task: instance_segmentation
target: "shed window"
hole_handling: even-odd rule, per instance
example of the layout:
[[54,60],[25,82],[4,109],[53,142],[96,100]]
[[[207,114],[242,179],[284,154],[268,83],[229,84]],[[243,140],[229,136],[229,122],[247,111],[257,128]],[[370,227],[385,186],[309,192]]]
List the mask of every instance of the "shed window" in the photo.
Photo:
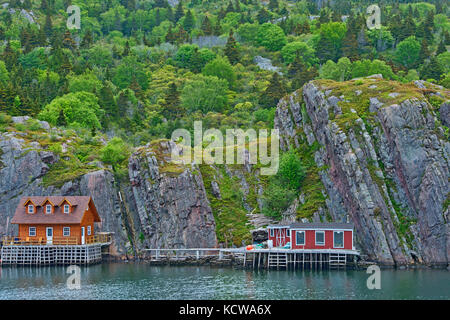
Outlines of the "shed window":
[[87,233],[90,237],[91,233],[91,226],[87,226]]
[[344,232],[342,231],[334,231],[334,248],[343,248],[344,246]]
[[323,231],[316,231],[315,234],[315,241],[316,245],[325,245],[325,232]]
[[286,234],[287,237],[290,237],[291,233],[290,229],[287,229]]
[[274,237],[274,229],[271,228],[270,231],[270,237]]
[[34,213],[34,206],[32,205],[28,205],[28,213]]
[[46,214],[51,214],[52,210],[52,206],[50,205],[46,205]]
[[305,232],[303,231],[297,231],[296,234],[296,245],[305,245]]
[[68,213],[67,214],[70,212],[70,208],[68,204],[64,205],[64,213]]
[[70,236],[70,227],[64,227],[63,230],[63,236],[68,237]]
[[32,237],[36,236],[36,227],[29,227],[29,236]]

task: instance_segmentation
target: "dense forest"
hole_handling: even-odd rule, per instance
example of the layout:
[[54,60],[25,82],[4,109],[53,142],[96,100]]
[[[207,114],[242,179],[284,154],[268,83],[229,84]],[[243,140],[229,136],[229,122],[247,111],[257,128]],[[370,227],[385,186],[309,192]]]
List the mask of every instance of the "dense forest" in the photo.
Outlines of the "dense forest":
[[[0,132],[11,130],[11,116],[30,116],[67,130],[67,140],[72,132],[83,138],[72,155],[51,172],[50,179],[65,181],[89,167],[89,163],[99,157],[119,174],[132,148],[160,138],[169,138],[176,127],[193,130],[193,121],[202,120],[204,128],[272,128],[278,100],[314,79],[329,79],[340,81],[382,73],[384,79],[407,83],[420,78],[450,88],[450,27],[448,2],[440,0],[426,2],[382,0],[378,2],[381,12],[381,28],[370,30],[366,24],[366,9],[373,1],[200,0],[13,0],[1,2],[0,11]],[[272,182],[268,201],[269,215],[279,216],[293,198],[289,192],[298,189],[309,165],[291,153],[286,153],[282,158],[280,174],[276,179],[285,179],[284,187]],[[32,132],[30,139],[46,138],[52,152],[62,152],[56,134],[40,138],[38,124],[34,119],[25,124],[16,124],[14,130]],[[71,4],[81,7],[81,28],[69,30],[67,26],[67,9]]]

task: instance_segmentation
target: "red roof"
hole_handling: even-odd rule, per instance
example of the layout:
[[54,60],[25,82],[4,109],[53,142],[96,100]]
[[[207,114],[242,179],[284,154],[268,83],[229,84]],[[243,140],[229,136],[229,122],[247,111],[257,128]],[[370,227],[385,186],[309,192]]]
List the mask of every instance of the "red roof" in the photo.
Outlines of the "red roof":
[[[94,215],[94,222],[101,222],[100,218],[91,197],[87,196],[31,196],[21,198],[11,223],[16,224],[80,224],[86,211],[90,208]],[[44,203],[48,200],[54,204],[54,212],[51,214],[45,214]],[[25,205],[30,199],[36,206],[34,214],[27,214],[27,208]],[[63,212],[63,206],[59,207],[66,199],[72,207],[72,211],[68,214]]]

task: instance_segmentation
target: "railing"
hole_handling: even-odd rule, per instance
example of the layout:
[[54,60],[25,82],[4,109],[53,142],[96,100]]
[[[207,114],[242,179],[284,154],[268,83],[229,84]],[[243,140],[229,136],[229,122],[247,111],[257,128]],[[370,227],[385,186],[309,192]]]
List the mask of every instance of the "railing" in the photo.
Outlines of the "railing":
[[188,248],[166,249],[153,248],[151,249],[144,249],[147,253],[147,257],[158,260],[162,259],[179,260],[183,260],[187,258],[194,258],[198,259],[208,257],[219,257],[219,260],[223,259],[223,250],[219,248]]
[[23,238],[17,237],[3,237],[2,242],[3,246],[20,245],[45,245],[49,244],[54,245],[77,245],[77,237],[53,237],[51,241],[47,241],[47,239],[41,237],[37,238],[33,237],[27,237]]
[[111,241],[111,234],[107,233],[101,233],[96,235],[88,236],[86,238],[86,244],[101,243],[110,243]]
[[[35,245],[81,245],[80,241],[78,237],[53,237],[51,241],[47,241],[47,238],[38,237],[2,237],[2,245],[5,246]],[[107,233],[103,233],[85,237],[86,238],[85,244],[104,243],[110,243],[112,239],[111,234]]]

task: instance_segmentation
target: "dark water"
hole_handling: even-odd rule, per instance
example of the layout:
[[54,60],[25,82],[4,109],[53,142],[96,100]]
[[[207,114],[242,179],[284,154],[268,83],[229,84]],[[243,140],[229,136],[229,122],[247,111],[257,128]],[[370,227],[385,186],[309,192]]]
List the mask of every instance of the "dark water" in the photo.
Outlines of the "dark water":
[[368,290],[366,283],[369,276],[364,270],[332,271],[247,271],[228,268],[194,267],[160,267],[137,263],[123,264],[116,264],[104,264],[81,268],[81,290],[71,290],[67,288],[66,283],[68,276],[65,267],[47,267],[43,268],[15,267],[0,268],[0,299],[152,299],[450,299],[450,272],[443,270],[428,270],[423,269],[413,270],[381,270],[381,290]]

